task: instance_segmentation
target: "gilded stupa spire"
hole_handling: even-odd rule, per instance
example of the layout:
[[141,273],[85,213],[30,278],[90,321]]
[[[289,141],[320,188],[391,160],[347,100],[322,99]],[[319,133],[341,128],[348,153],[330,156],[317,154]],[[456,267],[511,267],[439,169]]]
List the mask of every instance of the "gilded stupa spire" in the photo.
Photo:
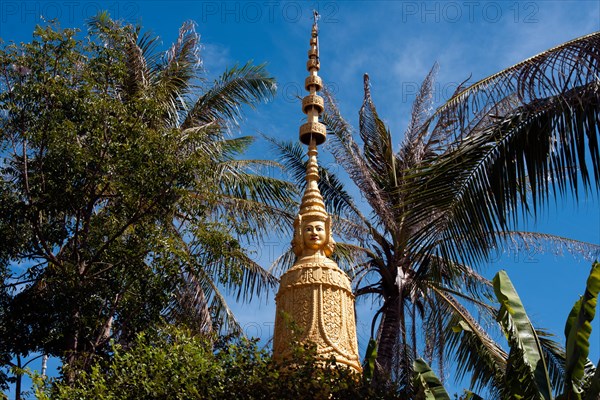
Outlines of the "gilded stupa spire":
[[[316,345],[317,355],[326,359],[333,356],[338,363],[360,372],[361,368],[358,353],[354,312],[354,296],[352,292],[350,279],[330,258],[335,244],[331,235],[331,217],[327,214],[323,198],[318,188],[319,170],[317,162],[317,146],[326,141],[326,127],[318,120],[324,109],[324,99],[316,93],[324,87],[318,73],[320,66],[319,58],[317,14],[315,11],[315,20],[312,28],[308,56],[307,68],[309,75],[305,80],[305,88],[310,93],[302,99],[302,110],[307,116],[307,122],[301,125],[299,134],[301,143],[308,145],[308,159],[306,173],[306,189],[300,205],[299,213],[294,222],[294,236],[292,244],[296,259],[294,265],[280,277],[280,285],[276,298],[276,314],[273,345],[273,357],[277,360],[284,360],[291,355],[294,341],[311,342]],[[295,333],[290,330],[290,321],[299,329]]]
[[310,93],[302,99],[302,110],[307,116],[307,122],[300,127],[300,141],[310,147],[313,138],[317,146],[325,142],[326,138],[326,129],[325,125],[319,122],[319,117],[324,109],[324,99],[316,93],[323,88],[322,79],[317,75],[320,67],[318,40],[318,26],[317,22],[319,17],[315,10],[314,15],[314,22],[312,28],[310,42],[310,47],[308,54],[307,68],[309,75],[305,80],[305,89]]
[[316,93],[322,89],[322,79],[317,75],[320,68],[318,38],[318,13],[314,11],[314,22],[312,28],[308,55],[307,68],[309,75],[305,80],[305,87],[309,94],[302,99],[302,110],[307,116],[307,122],[300,126],[299,138],[302,143],[308,145],[308,159],[306,175],[306,189],[300,206],[299,219],[307,221],[316,219],[324,221],[329,220],[321,194],[318,187],[319,173],[317,158],[317,146],[325,142],[326,138],[326,126],[318,120],[324,109],[324,99]]

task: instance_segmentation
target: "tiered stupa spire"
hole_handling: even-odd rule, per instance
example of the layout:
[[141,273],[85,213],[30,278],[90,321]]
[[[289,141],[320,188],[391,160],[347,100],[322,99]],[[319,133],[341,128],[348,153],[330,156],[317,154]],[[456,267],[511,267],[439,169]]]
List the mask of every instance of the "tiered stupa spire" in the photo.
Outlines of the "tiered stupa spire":
[[317,13],[312,28],[307,66],[309,74],[305,81],[305,87],[309,93],[302,101],[302,110],[307,116],[307,122],[300,127],[300,141],[308,146],[308,158],[306,177],[307,184],[298,215],[294,223],[294,237],[292,243],[296,259],[294,265],[280,278],[280,286],[276,299],[276,315],[274,335],[273,355],[276,360],[283,360],[290,355],[294,339],[300,342],[312,342],[317,346],[317,355],[327,358],[334,356],[337,363],[343,364],[360,372],[361,367],[358,355],[354,309],[354,297],[352,293],[350,280],[334,261],[328,258],[332,254],[335,244],[331,236],[331,219],[326,211],[323,199],[318,187],[319,171],[317,161],[317,146],[326,141],[326,127],[318,120],[324,109],[324,99],[316,93],[322,89],[322,81],[318,74],[320,66],[319,59]]
[[300,127],[300,141],[304,144],[309,145],[313,138],[318,146],[326,141],[326,129],[325,125],[319,122],[319,117],[324,109],[324,99],[316,93],[322,89],[322,80],[318,75],[320,65],[318,43],[318,28],[317,21],[318,17],[315,12],[315,21],[312,28],[310,43],[310,48],[308,52],[307,68],[309,75],[305,80],[305,87],[309,94],[302,99],[302,110],[307,116],[307,122]]

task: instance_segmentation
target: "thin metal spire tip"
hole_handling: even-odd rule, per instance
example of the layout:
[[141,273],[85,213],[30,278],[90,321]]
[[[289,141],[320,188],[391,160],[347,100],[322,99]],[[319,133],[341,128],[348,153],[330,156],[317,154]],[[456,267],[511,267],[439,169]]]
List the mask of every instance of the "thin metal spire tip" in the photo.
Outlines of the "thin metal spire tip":
[[316,11],[318,10],[313,10],[314,24],[315,28],[317,25],[317,23],[320,18],[320,16],[318,12]]

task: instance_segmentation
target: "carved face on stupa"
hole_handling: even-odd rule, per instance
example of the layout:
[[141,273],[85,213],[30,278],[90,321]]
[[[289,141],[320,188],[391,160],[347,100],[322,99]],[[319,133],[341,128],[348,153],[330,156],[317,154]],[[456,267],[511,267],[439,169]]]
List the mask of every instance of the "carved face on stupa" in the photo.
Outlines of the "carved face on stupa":
[[324,256],[328,257],[334,252],[335,244],[331,236],[330,217],[322,218],[311,218],[303,219],[302,215],[298,215],[294,223],[294,237],[292,244],[295,255],[298,257],[306,256],[309,249],[312,255],[316,251],[322,250]]
[[324,247],[326,243],[327,237],[325,229],[325,222],[317,220],[315,221],[307,222],[303,224],[302,229],[302,234],[304,247],[313,250],[320,250]]

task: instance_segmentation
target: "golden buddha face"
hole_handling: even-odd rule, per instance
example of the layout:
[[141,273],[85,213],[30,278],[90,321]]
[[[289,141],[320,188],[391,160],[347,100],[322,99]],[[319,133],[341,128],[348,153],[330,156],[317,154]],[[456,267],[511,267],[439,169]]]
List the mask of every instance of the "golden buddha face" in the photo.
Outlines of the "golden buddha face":
[[303,243],[305,248],[313,250],[318,250],[324,247],[326,243],[327,239],[327,234],[325,224],[325,222],[321,221],[310,221],[303,224],[302,229],[302,233]]
[[294,222],[294,236],[292,242],[292,248],[296,257],[300,257],[309,255],[313,255],[322,250],[324,254],[327,258],[332,254],[335,248],[335,242],[331,236],[330,223],[330,217],[324,218],[306,218],[309,220],[303,220],[302,215],[298,215]]

